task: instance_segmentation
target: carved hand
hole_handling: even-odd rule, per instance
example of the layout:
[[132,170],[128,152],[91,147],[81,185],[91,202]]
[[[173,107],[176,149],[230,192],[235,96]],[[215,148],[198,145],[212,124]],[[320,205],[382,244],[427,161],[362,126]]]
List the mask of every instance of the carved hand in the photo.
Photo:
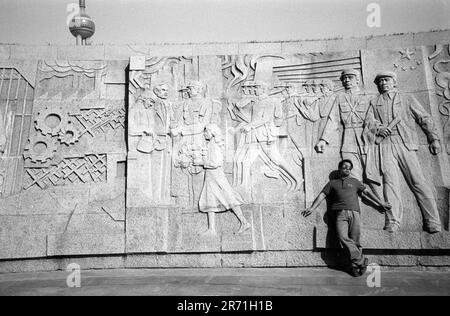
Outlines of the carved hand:
[[308,208],[301,213],[305,218],[311,215],[313,211],[311,208]]
[[388,202],[385,202],[381,204],[381,206],[384,211],[388,211],[388,210],[392,209],[392,205]]
[[439,140],[434,140],[430,145],[430,150],[433,155],[437,155],[437,154],[441,153],[442,149]]
[[326,145],[326,141],[322,140],[320,140],[316,145],[315,147],[314,147],[317,153],[323,153]]
[[380,136],[384,137],[385,138],[389,136],[392,132],[392,130],[390,128],[386,127],[380,127],[377,135]]
[[250,125],[243,126],[241,129],[242,132],[248,133],[252,128],[253,127],[249,124]]

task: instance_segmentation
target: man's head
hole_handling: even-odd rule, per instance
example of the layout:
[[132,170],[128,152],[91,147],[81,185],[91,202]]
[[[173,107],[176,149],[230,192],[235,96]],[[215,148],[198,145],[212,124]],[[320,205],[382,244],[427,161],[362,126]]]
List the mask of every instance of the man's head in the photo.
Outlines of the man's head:
[[198,81],[190,81],[186,87],[188,88],[188,93],[190,97],[194,97],[200,95],[200,96],[203,95],[205,89],[205,85],[202,83]]
[[263,95],[268,94],[269,90],[269,85],[265,82],[259,81],[255,81],[255,92],[257,96],[259,96]]
[[169,87],[167,84],[163,83],[161,84],[159,84],[154,87],[153,91],[156,96],[161,99],[167,99],[169,95]]
[[397,87],[397,77],[395,73],[390,71],[385,71],[378,73],[375,78],[374,82],[377,86],[380,93],[384,93],[392,91]]
[[347,69],[343,71],[342,72],[340,78],[341,81],[343,86],[346,90],[349,90],[358,87],[360,80],[360,76],[359,71],[358,71],[354,69]]
[[326,79],[322,81],[320,85],[321,91],[324,94],[329,94],[329,93],[334,91],[334,83],[333,81],[329,79]]
[[339,173],[340,171],[341,176],[345,177],[350,175],[352,168],[353,170],[353,165],[352,161],[348,159],[343,159],[345,160],[340,161],[338,165]]

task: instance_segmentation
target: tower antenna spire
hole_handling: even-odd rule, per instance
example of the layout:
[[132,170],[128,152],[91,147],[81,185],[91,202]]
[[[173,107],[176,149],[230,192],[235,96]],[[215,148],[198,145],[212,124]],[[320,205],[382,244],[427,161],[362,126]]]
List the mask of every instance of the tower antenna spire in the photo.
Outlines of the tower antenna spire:
[[95,24],[92,18],[88,15],[87,15],[85,11],[86,7],[86,0],[79,0],[79,13],[73,17],[72,21],[70,22],[69,29],[71,33],[76,39],[76,45],[86,45],[86,40],[94,35],[95,31]]

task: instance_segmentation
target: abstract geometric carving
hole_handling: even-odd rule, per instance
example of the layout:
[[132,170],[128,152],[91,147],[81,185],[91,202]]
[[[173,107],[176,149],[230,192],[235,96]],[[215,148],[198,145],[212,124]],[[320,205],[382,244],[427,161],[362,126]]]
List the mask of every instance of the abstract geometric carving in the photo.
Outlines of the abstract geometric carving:
[[125,109],[114,109],[110,110],[98,109],[93,109],[85,111],[81,111],[81,114],[74,115],[80,124],[81,124],[82,128],[78,133],[79,137],[87,133],[93,137],[97,134],[104,133],[109,129],[113,129],[114,130],[120,127],[125,128]]
[[56,165],[48,168],[38,169],[27,168],[26,171],[29,176],[24,187],[25,191],[36,184],[40,189],[45,189],[51,186],[58,186],[76,183],[98,182],[102,182],[106,181],[107,167],[107,156],[104,154],[94,154],[79,158],[70,158],[64,159]]

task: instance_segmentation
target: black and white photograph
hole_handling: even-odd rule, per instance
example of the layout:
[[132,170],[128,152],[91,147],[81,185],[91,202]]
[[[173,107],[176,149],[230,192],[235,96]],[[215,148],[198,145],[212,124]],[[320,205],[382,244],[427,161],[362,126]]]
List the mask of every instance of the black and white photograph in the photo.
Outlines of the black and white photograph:
[[294,296],[450,296],[450,0],[0,0],[0,296],[154,296],[153,306],[164,303],[164,311],[176,313],[194,312],[198,314],[248,312],[278,313],[296,305]]

